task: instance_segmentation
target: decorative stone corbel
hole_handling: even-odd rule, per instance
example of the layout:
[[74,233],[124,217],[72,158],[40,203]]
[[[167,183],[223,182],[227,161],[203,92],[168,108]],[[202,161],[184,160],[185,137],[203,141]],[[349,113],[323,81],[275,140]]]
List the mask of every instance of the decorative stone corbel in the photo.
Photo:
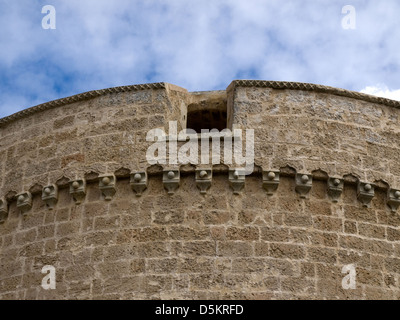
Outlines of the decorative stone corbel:
[[58,200],[58,189],[57,185],[52,184],[43,188],[42,193],[42,199],[46,204],[49,210],[53,210]]
[[362,203],[363,207],[369,208],[370,206],[371,200],[373,199],[375,186],[373,184],[369,183],[359,182],[357,188],[357,196],[358,200]]
[[296,185],[295,189],[302,199],[304,199],[308,196],[307,195],[311,189],[312,185],[312,175],[308,174],[303,174],[297,173],[296,176]]
[[148,182],[147,173],[145,172],[139,172],[135,173],[132,173],[130,179],[130,183],[132,190],[136,192],[136,196],[140,197],[142,195],[143,191],[147,189]]
[[400,190],[390,189],[388,191],[387,199],[388,197],[387,202],[388,206],[390,207],[392,212],[395,213],[400,205]]
[[262,176],[263,174],[263,187],[267,192],[267,196],[272,196],[277,189],[279,185],[280,181],[280,172],[278,171],[263,171]]
[[164,187],[168,192],[169,195],[173,195],[180,184],[180,173],[179,169],[169,169],[163,171],[163,183]]
[[17,206],[20,210],[22,214],[24,214],[32,208],[32,196],[30,192],[24,192],[17,195]]
[[70,194],[72,194],[73,198],[77,205],[81,204],[83,201],[86,195],[86,180],[84,179],[78,179],[80,180],[71,181],[70,184]]
[[6,198],[1,198],[0,201],[0,223],[4,223],[8,216],[8,204],[7,200],[4,199]]
[[107,175],[103,175],[99,176],[99,187],[106,201],[111,201],[116,192],[116,187],[115,189],[116,183],[116,178],[114,174],[111,174]]
[[238,195],[244,187],[245,183],[245,177],[244,173],[242,169],[230,169],[229,172],[229,183],[230,185],[233,190],[234,194]]
[[200,168],[196,170],[195,176],[196,180],[196,184],[201,194],[206,194],[207,190],[211,187],[212,181],[212,169],[208,168]]
[[337,203],[343,191],[344,185],[344,181],[343,179],[331,177],[331,178],[328,179],[328,194],[331,198],[334,203]]

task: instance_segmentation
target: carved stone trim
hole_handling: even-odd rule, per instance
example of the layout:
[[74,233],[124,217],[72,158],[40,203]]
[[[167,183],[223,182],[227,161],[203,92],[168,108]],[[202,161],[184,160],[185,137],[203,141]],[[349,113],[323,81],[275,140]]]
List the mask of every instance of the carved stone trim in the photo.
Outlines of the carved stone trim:
[[80,180],[71,181],[70,184],[70,194],[72,194],[73,198],[77,205],[81,204],[83,201],[86,195],[86,180],[84,179],[78,179]]
[[277,189],[279,185],[280,181],[280,172],[278,171],[263,171],[262,176],[263,174],[263,187],[267,192],[267,196],[272,196]]
[[400,205],[400,190],[390,189],[388,190],[387,199],[387,204],[390,208],[393,213],[397,211]]
[[178,188],[180,184],[180,173],[179,169],[167,169],[163,171],[163,184],[169,195],[173,195]]
[[202,194],[206,194],[208,189],[211,187],[212,181],[212,169],[210,168],[197,168],[195,173],[196,185],[199,190],[200,188],[200,193]]
[[358,200],[362,203],[363,207],[369,208],[372,200],[375,194],[374,192],[375,188],[375,185],[365,182],[359,182],[357,188],[357,196]]
[[239,168],[237,169],[229,169],[229,182],[230,186],[233,190],[233,193],[236,195],[240,194],[240,193],[244,187],[245,183],[245,177],[244,170]]
[[328,179],[328,194],[334,203],[337,203],[339,199],[342,194],[344,186],[344,179],[332,177]]
[[307,196],[312,187],[312,182],[313,180],[312,175],[308,174],[305,174],[297,173],[295,178],[296,182],[296,186],[295,189],[298,194],[300,194],[300,197],[304,199],[308,197]]
[[57,185],[52,184],[43,188],[42,193],[42,199],[46,204],[46,205],[49,210],[53,210],[58,200],[58,189]]
[[[357,198],[364,207],[370,207],[370,204],[375,194],[376,185],[368,182],[362,182],[354,178],[354,180],[345,180],[352,183],[357,182]],[[211,167],[199,167],[194,169],[195,173],[196,186],[200,190],[201,194],[206,194],[212,184],[213,171]],[[174,194],[180,185],[180,168],[163,169],[163,185],[170,195]],[[233,169],[225,168],[222,172],[228,171],[229,177],[229,185],[235,195],[240,194],[244,187],[246,175],[244,170],[239,168]],[[274,194],[280,185],[280,171],[262,170],[262,185],[269,196]],[[301,198],[306,198],[312,188],[313,178],[311,174],[295,173],[295,189]],[[108,174],[99,176],[99,186],[106,200],[111,200],[116,192],[116,178],[114,174]],[[148,187],[149,178],[147,171],[132,173],[130,177],[130,186],[137,196],[141,196],[142,192]],[[338,202],[343,192],[345,179],[338,177],[328,177],[327,186],[327,193],[334,203]],[[69,183],[69,191],[77,205],[82,203],[86,195],[86,179],[78,179]],[[54,208],[57,203],[59,187],[55,184],[51,184],[42,189],[42,199],[50,210]],[[386,202],[387,206],[395,213],[400,206],[400,190],[390,188],[387,189]],[[23,192],[15,197],[10,195],[13,199],[17,199],[17,206],[23,214],[28,211],[32,205],[32,195],[28,192]],[[8,208],[6,198],[0,198],[0,223],[4,221],[8,215]],[[193,170],[188,170],[185,172],[193,172]],[[292,177],[293,172],[289,173]],[[68,183],[67,180],[63,184]]]
[[105,174],[107,175],[103,175],[99,176],[99,188],[101,191],[106,201],[111,201],[116,192],[116,178],[114,174]]
[[8,216],[8,204],[7,200],[4,199],[6,198],[1,198],[0,201],[0,224],[3,223],[4,223]]
[[17,195],[17,206],[22,214],[26,214],[32,207],[32,194],[29,192],[23,192]]
[[139,197],[142,195],[143,191],[147,189],[148,183],[148,181],[147,172],[135,172],[137,173],[132,173],[130,177],[130,183],[132,190],[137,194],[135,195]]

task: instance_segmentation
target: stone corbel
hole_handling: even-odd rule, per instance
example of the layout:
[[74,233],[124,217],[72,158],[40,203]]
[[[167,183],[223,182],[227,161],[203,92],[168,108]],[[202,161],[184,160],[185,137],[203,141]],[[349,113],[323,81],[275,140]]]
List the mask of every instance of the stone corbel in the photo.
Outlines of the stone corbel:
[[400,205],[400,190],[390,189],[388,191],[387,200],[387,204],[391,209],[392,212],[395,213],[399,207]]
[[303,174],[297,173],[296,176],[296,185],[295,189],[298,194],[300,194],[300,197],[303,199],[307,198],[307,196],[310,191],[312,187],[312,175],[308,174]]
[[212,181],[212,169],[208,168],[200,168],[196,170],[195,176],[197,188],[200,189],[200,193],[202,194],[206,194],[208,189],[211,187]]
[[263,187],[267,192],[267,196],[272,196],[277,189],[279,185],[280,181],[280,172],[278,171],[263,171]]
[[107,175],[103,175],[99,176],[99,188],[101,191],[106,201],[111,201],[116,192],[116,178],[114,174],[111,174]]
[[73,198],[77,205],[81,204],[83,201],[86,195],[86,180],[82,179],[78,179],[80,180],[71,181],[70,184],[70,193],[73,197]]
[[26,214],[32,207],[32,194],[29,192],[24,192],[17,195],[17,206],[20,210],[22,214]]
[[229,182],[230,186],[233,190],[233,193],[237,195],[240,194],[240,193],[244,187],[245,183],[245,178],[244,171],[241,169],[230,169],[229,172]]
[[362,203],[363,207],[369,208],[370,206],[371,201],[373,198],[375,194],[374,193],[375,187],[372,183],[359,182],[357,188],[357,196],[358,200]]
[[142,195],[143,191],[147,189],[148,182],[147,173],[145,172],[139,172],[135,173],[132,173],[130,179],[130,183],[132,190],[136,192],[136,196],[140,197]]
[[328,179],[328,194],[334,203],[337,203],[339,199],[343,192],[344,185],[344,181],[343,179],[331,177],[331,178]]
[[42,193],[42,199],[46,204],[46,205],[49,210],[53,210],[58,200],[58,189],[57,185],[52,184],[43,188]]
[[4,223],[8,216],[8,204],[7,200],[4,199],[6,198],[1,198],[0,201],[0,224],[3,223]]
[[164,187],[168,192],[169,195],[173,195],[178,188],[180,184],[180,173],[179,169],[169,169],[163,171],[163,183]]

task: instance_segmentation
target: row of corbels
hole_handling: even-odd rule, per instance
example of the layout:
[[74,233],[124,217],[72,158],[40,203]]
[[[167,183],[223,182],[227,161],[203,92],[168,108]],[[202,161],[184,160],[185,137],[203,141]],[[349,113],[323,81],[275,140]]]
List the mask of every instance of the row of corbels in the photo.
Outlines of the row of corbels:
[[[99,187],[106,201],[111,201],[116,192],[116,177],[113,173],[99,176]],[[173,195],[180,185],[180,169],[168,169],[163,171],[162,182],[169,195]],[[211,186],[213,173],[211,168],[201,168],[195,170],[195,176],[196,184],[201,194],[206,194]],[[372,200],[375,194],[375,184],[359,181],[357,187],[357,197],[364,207],[369,207]],[[280,171],[262,171],[263,187],[266,191],[268,196],[272,196],[278,188],[280,181]],[[295,178],[295,189],[301,198],[306,198],[312,188],[313,178],[311,174],[306,174],[296,173]],[[148,184],[148,176],[146,171],[133,173],[130,176],[130,184],[132,189],[139,198],[147,188]],[[246,176],[243,170],[239,169],[229,169],[229,182],[234,194],[240,194],[245,185],[245,180]],[[86,179],[78,179],[73,181],[69,182],[69,191],[77,205],[84,201],[86,194]],[[48,209],[52,210],[58,202],[58,186],[54,184],[42,188],[42,200],[45,202]],[[328,178],[328,194],[333,202],[337,203],[341,196],[344,186],[344,179],[340,178]],[[32,195],[29,191],[20,193],[16,196],[18,209],[24,214],[32,208]],[[389,189],[387,196],[387,204],[394,213],[400,205],[400,190]],[[8,215],[8,204],[5,198],[0,198],[0,222],[4,222]]]

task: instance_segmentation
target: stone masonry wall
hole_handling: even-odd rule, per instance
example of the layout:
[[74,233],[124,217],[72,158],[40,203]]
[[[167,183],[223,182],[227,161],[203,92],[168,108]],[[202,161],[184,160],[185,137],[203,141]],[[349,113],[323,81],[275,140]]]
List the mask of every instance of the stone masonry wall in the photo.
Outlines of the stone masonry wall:
[[[195,166],[181,166],[179,188],[170,196],[163,186],[163,167],[149,165],[144,157],[149,144],[145,139],[147,131],[158,127],[168,129],[168,121],[178,121],[178,129],[185,127],[186,106],[194,100],[186,90],[169,84],[157,84],[95,92],[89,96],[37,107],[22,114],[0,120],[0,220],[4,220],[0,227],[0,299],[324,299],[400,299],[400,216],[397,210],[400,172],[397,164],[400,109],[395,102],[319,86],[265,82],[235,81],[227,88],[228,128],[255,129],[255,172],[243,180],[243,190],[233,193],[231,166],[214,166],[211,187],[204,195],[197,187]],[[357,285],[356,290],[343,290],[341,269],[348,264],[356,265]],[[41,286],[43,265],[53,265],[56,269],[57,289],[45,291]],[[147,172],[147,188],[139,198],[132,189],[132,179],[137,172]],[[108,202],[99,186],[104,174],[115,177],[115,193]],[[86,181],[86,193],[80,205],[76,203],[70,189],[74,180]],[[50,211],[42,197],[45,187],[51,185],[58,189],[57,202]],[[24,207],[20,200],[21,193],[32,197],[32,206]],[[280,184],[268,195],[266,190],[273,179]],[[340,192],[332,197],[332,189]],[[272,171],[275,178],[267,178]]]
[[232,97],[234,112],[234,123],[236,127],[255,129],[256,163],[267,169],[277,169],[289,165],[300,171],[309,172],[320,169],[326,172],[330,176],[343,176],[351,174],[362,180],[373,182],[381,180],[389,184],[394,188],[400,188],[400,168],[398,161],[400,154],[400,132],[399,123],[400,109],[388,105],[315,91],[280,90],[264,87],[236,87],[232,85],[227,90]]

